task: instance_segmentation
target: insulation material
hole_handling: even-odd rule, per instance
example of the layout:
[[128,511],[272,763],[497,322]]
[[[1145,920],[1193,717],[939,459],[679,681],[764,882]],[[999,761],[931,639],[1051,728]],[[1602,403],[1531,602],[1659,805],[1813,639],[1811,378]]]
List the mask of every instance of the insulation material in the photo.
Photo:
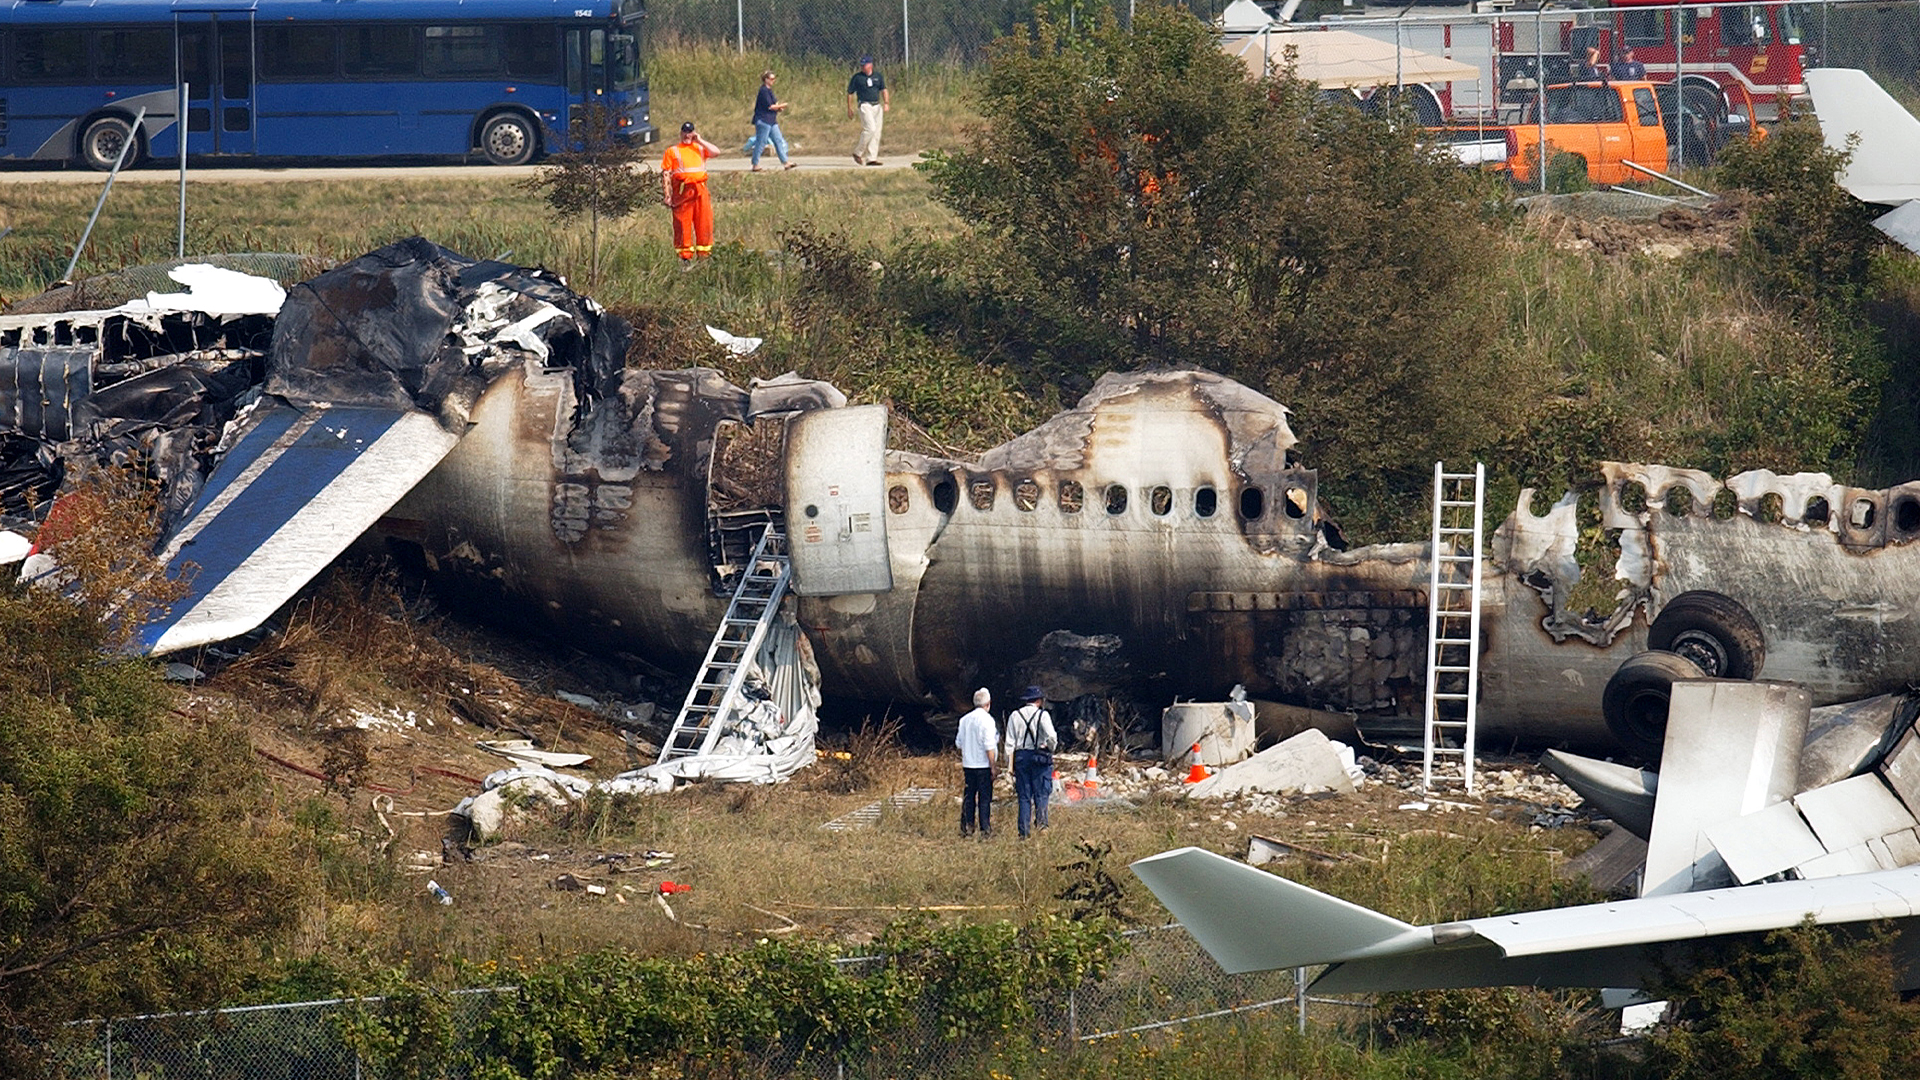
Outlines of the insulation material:
[[745,705],[721,721],[722,732],[709,753],[678,758],[626,772],[595,786],[614,794],[646,794],[670,792],[680,781],[709,780],[763,784],[781,782],[814,762],[820,676],[808,641],[790,614],[771,625],[748,673],[748,685],[760,687],[767,696],[743,695]]
[[1249,759],[1227,767],[1207,779],[1188,786],[1187,795],[1193,798],[1219,798],[1252,791],[1286,794],[1328,791],[1347,793],[1355,791],[1355,783],[1346,768],[1336,744],[1320,731],[1309,729]]

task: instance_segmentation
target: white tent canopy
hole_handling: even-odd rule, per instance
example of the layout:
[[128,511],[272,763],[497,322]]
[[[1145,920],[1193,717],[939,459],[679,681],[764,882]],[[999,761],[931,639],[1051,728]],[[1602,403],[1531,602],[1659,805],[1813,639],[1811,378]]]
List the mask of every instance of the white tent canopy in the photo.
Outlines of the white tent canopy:
[[1482,73],[1474,66],[1441,56],[1403,47],[1344,30],[1299,30],[1269,29],[1258,33],[1226,36],[1222,41],[1222,50],[1241,59],[1255,78],[1285,70],[1289,51],[1296,51],[1296,73],[1300,79],[1316,83],[1325,88],[1355,88],[1478,80]]

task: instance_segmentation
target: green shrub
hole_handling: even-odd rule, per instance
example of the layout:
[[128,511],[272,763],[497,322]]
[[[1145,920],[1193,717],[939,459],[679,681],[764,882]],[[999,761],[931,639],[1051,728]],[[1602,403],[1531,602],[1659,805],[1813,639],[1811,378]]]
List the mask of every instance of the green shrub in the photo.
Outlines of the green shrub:
[[1728,940],[1697,951],[1691,968],[1670,974],[1652,993],[1672,1001],[1670,1019],[1652,1039],[1649,1063],[1655,1074],[1680,1080],[1765,1077],[1845,1077],[1856,1080],[1920,1076],[1920,1002],[1904,1001],[1895,987],[1894,933],[1883,924],[1863,931],[1814,925],[1810,920],[1795,928]]

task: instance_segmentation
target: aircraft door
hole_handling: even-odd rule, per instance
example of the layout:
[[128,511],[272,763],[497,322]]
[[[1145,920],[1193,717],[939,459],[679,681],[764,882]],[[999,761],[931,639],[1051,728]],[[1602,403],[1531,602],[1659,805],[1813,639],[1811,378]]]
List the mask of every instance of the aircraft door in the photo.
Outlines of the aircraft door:
[[889,591],[893,584],[886,534],[884,453],[888,416],[884,405],[866,405],[800,413],[789,422],[787,438],[785,515],[795,594],[803,596],[828,596]]
[[181,12],[176,23],[176,44],[179,78],[188,84],[187,147],[189,154],[250,154],[255,152],[255,66],[253,20],[251,12]]

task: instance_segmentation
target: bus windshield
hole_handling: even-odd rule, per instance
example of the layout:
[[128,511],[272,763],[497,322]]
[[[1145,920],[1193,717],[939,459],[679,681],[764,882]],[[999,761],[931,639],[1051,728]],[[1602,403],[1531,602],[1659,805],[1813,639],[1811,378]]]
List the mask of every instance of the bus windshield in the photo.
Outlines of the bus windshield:
[[626,91],[636,89],[644,83],[644,74],[638,37],[631,34],[615,33],[609,37],[608,46],[609,71],[614,91]]

